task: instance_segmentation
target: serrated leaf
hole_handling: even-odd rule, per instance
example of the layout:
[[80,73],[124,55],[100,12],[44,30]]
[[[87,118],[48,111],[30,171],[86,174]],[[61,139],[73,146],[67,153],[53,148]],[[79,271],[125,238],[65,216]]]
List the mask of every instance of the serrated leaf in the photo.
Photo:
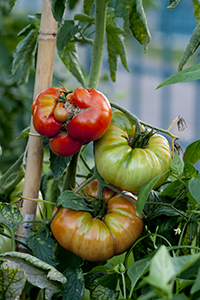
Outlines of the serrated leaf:
[[170,11],[177,6],[180,1],[181,0],[170,0],[169,3],[169,5],[167,7],[168,10]]
[[173,172],[178,175],[180,176],[183,172],[183,165],[180,158],[178,154],[178,151],[176,150],[170,164],[170,167],[172,171]]
[[21,215],[20,211],[18,211],[17,207],[12,206],[6,203],[1,203],[0,201],[0,223],[2,223],[9,227],[13,229],[17,226],[22,223],[23,219],[22,215]]
[[115,5],[115,9],[114,7],[115,15],[118,17],[125,17],[123,16],[127,13],[127,9],[128,11],[131,5],[132,5],[134,0],[116,0]]
[[51,8],[53,16],[57,22],[61,24],[64,12],[66,7],[67,1],[68,0],[51,0]]
[[67,269],[64,273],[65,277],[67,278],[67,282],[64,287],[63,294],[63,300],[81,300],[84,294],[85,287],[83,274],[81,269],[77,268],[78,269]]
[[84,0],[83,9],[84,7],[84,13],[88,15],[90,15],[91,11],[94,1],[95,0]]
[[10,0],[9,3],[9,7],[8,12],[10,13],[15,5],[17,1],[18,0]]
[[187,147],[184,153],[183,157],[183,161],[188,160],[191,164],[195,164],[196,162],[200,160],[200,140],[198,140],[194,142],[187,146]]
[[135,0],[132,7],[131,8],[129,13],[130,27],[132,33],[135,38],[140,44],[144,45],[145,50],[150,41],[150,33],[147,25],[146,16],[144,9],[143,10],[142,0]]
[[113,22],[112,23],[108,23],[106,27],[107,41],[108,59],[110,72],[112,81],[115,81],[116,77],[115,79],[117,68],[117,59],[119,55],[121,59],[121,61],[125,69],[129,72],[128,65],[127,67],[126,53],[124,41],[122,34],[125,32],[120,28]]
[[34,254],[34,256],[49,264],[53,266],[57,265],[58,263],[52,260],[54,253],[53,246],[54,248],[54,241],[48,234],[48,237],[46,231],[42,231],[35,235],[35,233],[30,235],[26,240],[26,242],[28,246],[32,251]]
[[169,77],[156,87],[156,89],[157,89],[164,86],[172,84],[188,82],[194,81],[200,79],[200,62],[199,64],[192,66],[176,73]]
[[22,81],[27,82],[30,70],[31,67],[33,62],[37,44],[38,29],[32,29],[24,39],[20,41],[16,48],[13,61],[12,64],[12,75],[15,73],[20,64],[23,66],[22,71]]
[[73,74],[80,84],[84,87],[85,85],[83,73],[81,69],[80,63],[78,55],[77,47],[76,43],[67,43],[69,44],[65,47],[64,48],[62,52],[58,51],[59,56],[69,71]]
[[8,261],[15,264],[17,268],[24,271],[27,280],[33,285],[45,290],[46,297],[50,300],[54,294],[60,292],[63,286],[66,282],[65,276],[58,271],[53,267],[46,263],[29,254],[17,252],[8,252],[0,255],[0,261]]
[[63,192],[58,199],[58,200],[64,208],[72,209],[78,211],[82,210],[85,211],[91,211],[91,210],[86,204],[83,198],[83,197],[80,196],[76,194],[72,191],[71,190],[67,190]]
[[140,217],[142,216],[142,212],[149,195],[151,191],[154,187],[159,181],[162,177],[167,175],[169,173],[168,171],[155,177],[144,185],[142,187],[138,195],[138,198],[136,204],[136,208],[138,213]]
[[189,189],[190,192],[193,198],[200,204],[200,174],[199,174],[195,177],[191,178],[188,185]]
[[179,63],[178,70],[181,71],[183,67],[191,56],[195,53],[198,48],[200,44],[200,21],[196,26],[196,27],[193,32],[188,45],[187,46],[181,58]]
[[0,298],[1,299],[11,300],[16,299],[14,300],[20,299],[20,296],[22,292],[26,282],[26,277],[24,271],[18,269],[16,264],[6,260],[2,263],[0,270],[0,290],[2,298]]
[[57,47],[60,52],[62,52],[64,47],[68,46],[67,45],[75,34],[78,32],[78,25],[75,25],[73,20],[68,20],[64,22],[64,23],[60,28],[59,33],[58,31],[57,43]]
[[74,20],[83,21],[87,21],[89,23],[94,23],[95,19],[94,17],[88,15],[83,13],[78,13],[80,14],[75,14],[74,19]]

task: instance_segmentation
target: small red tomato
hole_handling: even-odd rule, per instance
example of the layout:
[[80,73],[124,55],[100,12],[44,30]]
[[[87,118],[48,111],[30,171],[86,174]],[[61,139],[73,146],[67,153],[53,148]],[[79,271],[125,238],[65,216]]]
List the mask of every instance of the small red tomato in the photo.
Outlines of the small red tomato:
[[55,119],[59,122],[65,122],[67,119],[68,115],[68,111],[64,108],[64,103],[62,102],[58,102],[56,106],[53,113],[54,113],[54,115]]
[[62,131],[64,132],[61,132],[57,135],[51,138],[49,142],[50,147],[53,152],[57,155],[62,156],[70,156],[74,154],[79,151],[82,145],[82,142],[74,139],[71,137],[69,135],[66,131]]
[[62,126],[62,122],[56,120],[54,113],[55,106],[57,105],[59,97],[60,97],[60,92],[58,91],[65,91],[65,89],[61,87],[62,88],[60,88],[51,87],[44,90],[37,95],[32,103],[31,112],[33,116],[33,123],[34,127],[38,133],[44,136],[51,137],[57,134],[60,130]]

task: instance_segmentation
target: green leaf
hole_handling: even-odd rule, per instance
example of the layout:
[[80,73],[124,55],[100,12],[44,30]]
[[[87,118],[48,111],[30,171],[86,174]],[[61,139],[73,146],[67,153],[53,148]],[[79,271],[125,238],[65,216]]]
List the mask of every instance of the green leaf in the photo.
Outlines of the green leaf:
[[10,13],[15,5],[17,1],[18,0],[10,0],[9,3],[9,7],[8,12]]
[[26,277],[24,271],[19,269],[18,268],[16,264],[10,261],[5,260],[1,265],[0,272],[0,288],[1,294],[0,296],[2,296],[0,299],[4,299],[8,300],[19,299],[20,296],[22,292],[26,282]]
[[126,57],[126,52],[125,48],[124,39],[122,35],[125,32],[120,28],[113,22],[112,23],[108,23],[106,27],[107,41],[108,59],[110,72],[112,81],[115,81],[116,77],[117,66],[117,62],[118,56],[120,56],[122,64],[127,71],[129,71],[128,69]]
[[192,0],[194,4],[194,10],[193,8],[195,19],[196,17],[196,23],[198,23],[200,19],[200,4],[199,0]]
[[68,269],[64,272],[64,276],[67,278],[67,282],[64,287],[62,300],[81,300],[84,294],[85,287],[83,273],[82,275],[82,270],[79,268],[75,269]]
[[30,69],[33,63],[36,50],[37,43],[38,29],[32,29],[24,39],[20,41],[16,48],[13,61],[12,64],[12,75],[14,74],[19,66],[20,64],[22,67],[22,81],[27,82],[29,75]]
[[84,4],[83,5],[84,9],[84,13],[88,15],[90,15],[91,11],[94,1],[95,0],[84,0]]
[[83,21],[85,21],[89,23],[94,23],[95,19],[94,17],[88,15],[83,13],[78,13],[80,14],[76,14],[74,17],[74,20]]
[[109,288],[111,290],[116,290],[117,285],[119,277],[119,274],[115,273],[111,274],[108,274],[103,276],[96,280],[99,282],[97,283],[104,287]]
[[145,12],[144,11],[142,4],[142,0],[135,0],[132,7],[131,8],[129,14],[130,24],[130,28],[134,37],[140,44],[144,45],[145,50],[146,49],[151,37],[150,38],[150,33],[148,29]]
[[199,269],[197,274],[196,279],[190,291],[191,294],[193,294],[199,291],[200,289],[200,269]]
[[51,0],[51,8],[53,16],[58,23],[61,24],[64,12],[66,7],[67,1],[68,0]]
[[0,223],[2,223],[10,228],[14,229],[17,226],[22,223],[23,219],[23,218],[20,212],[17,207],[13,206],[10,206],[10,205],[6,203],[1,203],[0,201]]
[[138,195],[138,198],[136,204],[136,208],[138,213],[140,217],[142,216],[142,212],[149,195],[151,191],[154,187],[159,181],[162,177],[167,175],[169,173],[168,171],[155,177],[144,185],[142,187]]
[[148,270],[151,258],[144,258],[146,259],[142,259],[135,262],[131,265],[130,266],[127,271],[127,275],[128,275],[131,281],[131,291],[133,291],[135,286],[137,282],[147,271]]
[[71,190],[67,190],[63,192],[58,199],[58,203],[59,201],[63,207],[66,208],[72,209],[78,211],[82,210],[85,211],[91,211],[91,209],[86,205],[84,200],[83,197],[76,194],[72,191]]
[[158,89],[158,88],[172,84],[188,82],[200,79],[200,62],[199,64],[192,66],[179,72],[174,74],[165,80],[155,88]]
[[177,6],[180,0],[170,0],[169,3],[169,5],[167,7],[168,10],[170,11]]
[[85,86],[83,72],[82,72],[78,56],[77,45],[74,43],[67,43],[69,44],[65,47],[64,48],[62,52],[58,51],[58,53],[62,61],[70,72],[73,74],[78,81],[83,87]]
[[132,4],[133,4],[134,0],[116,0],[115,5],[115,15],[118,17],[124,17]]
[[79,0],[68,0],[67,3],[68,1],[68,6],[70,10],[74,8],[76,4]]
[[61,292],[63,286],[66,282],[66,277],[55,269],[55,268],[44,262],[29,254],[17,252],[8,252],[0,255],[0,261],[8,261],[15,265],[19,270],[23,270],[25,274],[27,281],[33,285],[45,290],[46,297],[50,300],[54,294]]
[[60,28],[59,33],[58,31],[57,43],[57,47],[60,52],[62,52],[64,47],[70,42],[72,38],[78,31],[78,25],[74,25],[74,21],[70,20],[68,20],[64,22],[64,23]]
[[191,56],[195,53],[198,48],[200,44],[200,21],[196,26],[196,27],[193,32],[188,45],[187,46],[181,58],[179,63],[178,70],[181,71],[183,67]]
[[52,259],[54,255],[54,249],[53,251],[54,244],[55,244],[53,239],[48,235],[47,236],[47,232],[45,230],[41,232],[40,232],[37,234],[34,233],[29,235],[26,239],[26,242],[28,246],[32,251],[34,254],[34,256],[49,264],[53,266],[57,265],[58,263],[52,260]]
[[177,257],[173,257],[171,258],[175,273],[176,273],[176,277],[177,276],[181,273],[185,271],[199,260],[200,256],[200,253],[196,253],[198,254],[185,255]]
[[200,160],[200,140],[198,140],[194,142],[187,146],[187,147],[184,153],[183,158],[184,163],[186,160],[190,162],[192,165],[196,163],[196,162]]
[[195,167],[185,158],[184,164],[184,168],[183,172],[186,178],[191,178],[196,176],[197,175],[197,171]]
[[55,180],[58,180],[63,174],[71,158],[71,156],[69,157],[62,157],[55,154],[50,148],[49,143],[49,139],[45,137],[43,137],[42,143],[43,147],[48,149],[50,154],[50,169],[51,169],[54,176]]
[[200,204],[200,174],[199,174],[195,177],[191,178],[188,185],[189,189],[190,192],[193,198]]
[[178,154],[178,152],[176,149],[175,152],[170,164],[170,169],[171,167],[172,172],[179,176],[183,173],[183,165],[180,158]]
[[166,247],[167,246],[162,245],[158,250],[152,259],[150,264],[149,275],[150,276],[145,277],[145,279],[148,283],[153,285],[154,286],[167,292],[167,291],[169,287],[169,282],[173,279],[175,278],[176,274],[172,261],[172,259]]
[[30,126],[27,127],[21,131],[19,136],[16,138],[19,139],[25,138],[29,136],[30,128]]

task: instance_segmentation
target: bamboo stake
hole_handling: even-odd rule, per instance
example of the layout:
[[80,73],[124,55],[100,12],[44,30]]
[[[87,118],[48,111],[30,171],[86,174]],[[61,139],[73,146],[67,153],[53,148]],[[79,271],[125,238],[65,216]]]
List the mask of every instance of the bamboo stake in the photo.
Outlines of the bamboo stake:
[[[51,0],[43,0],[41,23],[40,27],[38,47],[37,62],[35,80],[34,93],[34,97],[40,92],[46,88],[50,87],[52,83],[54,61],[55,53],[57,30],[57,23],[53,17],[51,10]],[[25,178],[23,194],[24,197],[34,198],[37,199],[39,191],[42,171],[43,155],[42,141],[42,137],[35,131],[31,118],[31,126],[27,150],[27,158]],[[30,221],[34,220],[37,206],[37,202],[33,201],[24,201],[23,206],[21,211],[24,221]],[[23,242],[30,232],[30,223],[24,223],[18,226],[17,236],[19,236],[19,240]],[[20,245],[17,245],[19,251],[25,251],[24,247]]]

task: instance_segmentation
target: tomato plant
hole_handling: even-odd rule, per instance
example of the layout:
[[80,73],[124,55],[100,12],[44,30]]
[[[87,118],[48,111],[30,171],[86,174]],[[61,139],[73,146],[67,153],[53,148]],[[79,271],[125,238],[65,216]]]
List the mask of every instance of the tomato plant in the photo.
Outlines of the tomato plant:
[[[135,193],[139,192],[142,186],[153,178],[165,172],[170,169],[171,156],[171,152],[169,144],[166,138],[160,135],[154,134],[147,141],[147,143],[142,146],[143,138],[138,146],[137,142],[138,138],[137,137],[135,124],[124,114],[120,112],[115,112],[113,115],[110,127],[102,138],[95,142],[95,160],[98,171],[103,178],[112,184],[118,187]],[[162,184],[166,179],[164,175],[154,188],[156,188]]]
[[[50,226],[55,238],[61,246],[73,252],[77,255],[89,261],[103,261],[126,251],[139,237],[143,229],[143,220],[138,215],[134,204],[121,195],[107,188],[106,188],[102,196],[106,204],[105,211],[102,216],[102,210],[100,214],[94,217],[90,211],[75,211],[75,210],[62,207],[53,219]],[[92,199],[92,201],[97,201],[98,189],[98,183],[96,179],[84,187],[83,188],[81,194],[86,198]],[[137,199],[132,195],[133,200]]]

